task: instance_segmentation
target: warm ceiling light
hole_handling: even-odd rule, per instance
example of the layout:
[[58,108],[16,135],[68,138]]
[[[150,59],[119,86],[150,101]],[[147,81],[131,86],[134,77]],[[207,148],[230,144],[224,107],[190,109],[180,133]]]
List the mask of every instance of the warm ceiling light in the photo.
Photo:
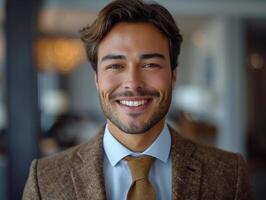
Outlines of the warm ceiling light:
[[42,38],[37,42],[36,51],[37,62],[39,69],[44,70],[56,70],[62,73],[66,73],[69,72],[78,66],[84,58],[84,48],[80,40],[76,39],[64,38]]

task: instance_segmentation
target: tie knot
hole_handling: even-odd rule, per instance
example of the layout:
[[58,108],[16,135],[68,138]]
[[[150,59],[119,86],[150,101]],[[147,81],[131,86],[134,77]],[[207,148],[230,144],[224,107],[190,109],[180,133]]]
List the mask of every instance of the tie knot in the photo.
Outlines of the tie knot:
[[125,159],[128,163],[129,168],[131,172],[132,180],[135,181],[145,178],[148,178],[150,169],[154,161],[154,157],[150,156],[146,156],[138,157],[127,156]]

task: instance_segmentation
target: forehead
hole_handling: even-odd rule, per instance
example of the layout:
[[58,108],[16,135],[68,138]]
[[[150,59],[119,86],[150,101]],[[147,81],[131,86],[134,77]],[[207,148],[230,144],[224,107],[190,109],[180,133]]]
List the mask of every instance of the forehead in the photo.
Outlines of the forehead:
[[169,49],[168,40],[161,32],[158,28],[153,25],[149,23],[119,23],[114,26],[101,42],[98,49],[98,58],[100,58],[106,54],[111,53],[124,53],[122,54],[139,53],[158,53],[169,54]]

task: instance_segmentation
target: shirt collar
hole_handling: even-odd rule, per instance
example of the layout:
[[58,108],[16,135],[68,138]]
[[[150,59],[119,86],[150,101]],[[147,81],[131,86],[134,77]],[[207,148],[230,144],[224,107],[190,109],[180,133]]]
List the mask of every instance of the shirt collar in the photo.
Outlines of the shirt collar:
[[133,152],[128,149],[117,140],[110,132],[108,128],[108,125],[106,125],[104,133],[103,142],[104,152],[105,150],[106,155],[112,166],[115,166],[120,160],[129,155],[138,156],[145,155],[149,155],[154,157],[166,163],[168,159],[170,153],[171,143],[171,138],[169,130],[167,126],[168,125],[165,125],[162,131],[155,141],[143,152],[141,153],[137,153]]

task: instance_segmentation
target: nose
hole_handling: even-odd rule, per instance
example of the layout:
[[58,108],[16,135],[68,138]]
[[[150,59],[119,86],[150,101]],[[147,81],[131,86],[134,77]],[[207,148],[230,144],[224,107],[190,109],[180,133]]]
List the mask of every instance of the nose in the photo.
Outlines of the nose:
[[124,88],[126,89],[130,89],[134,90],[140,88],[142,88],[144,85],[143,77],[141,71],[142,70],[138,70],[137,67],[133,67],[135,68],[132,68],[128,70],[127,71],[125,75],[124,84]]

